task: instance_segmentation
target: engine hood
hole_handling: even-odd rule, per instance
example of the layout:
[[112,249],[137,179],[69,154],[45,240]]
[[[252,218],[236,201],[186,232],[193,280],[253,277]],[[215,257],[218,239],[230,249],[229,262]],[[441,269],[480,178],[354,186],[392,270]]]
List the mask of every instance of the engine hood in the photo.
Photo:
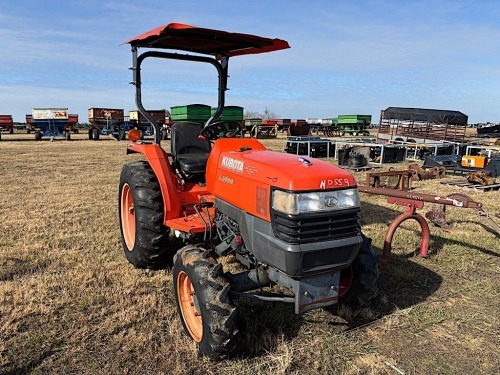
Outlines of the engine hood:
[[352,175],[338,167],[322,160],[290,154],[266,150],[251,150],[240,152],[228,151],[220,153],[217,163],[221,173],[225,172],[238,175],[249,180],[291,191],[303,191],[332,189],[356,186],[356,181]]
[[268,150],[256,139],[233,138],[216,140],[207,163],[207,171],[206,175],[207,189],[217,198],[236,207],[241,210],[270,222],[271,200],[272,189],[277,188],[289,191],[313,191],[343,189],[356,186],[356,181],[351,174],[327,162],[317,159]]

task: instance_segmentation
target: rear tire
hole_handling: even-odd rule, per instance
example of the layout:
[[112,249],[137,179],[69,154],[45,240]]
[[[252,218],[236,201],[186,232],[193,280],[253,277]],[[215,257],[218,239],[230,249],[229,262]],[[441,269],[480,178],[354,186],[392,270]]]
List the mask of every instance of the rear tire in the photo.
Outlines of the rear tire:
[[172,254],[171,250],[168,246],[170,229],[163,224],[164,216],[164,209],[161,189],[155,174],[148,163],[143,160],[125,165],[121,172],[119,188],[119,210],[121,241],[127,260],[137,268],[160,268],[166,264]]
[[42,133],[40,131],[36,131],[35,134],[35,141],[41,141],[42,139]]
[[359,306],[368,306],[378,293],[378,286],[377,286],[380,273],[378,266],[378,256],[371,245],[372,239],[362,234],[363,240],[359,251],[352,264],[353,280],[349,291],[343,299],[343,302],[349,304]]
[[211,257],[206,257],[207,253],[203,249],[189,245],[179,250],[174,257],[173,272],[173,280],[176,303],[185,333],[195,341],[201,354],[212,359],[221,359],[227,356],[234,348],[238,331],[236,321],[237,309],[229,299],[230,283],[223,277],[222,266]]
[[99,140],[99,130],[95,128],[94,127],[91,131],[92,140],[96,140],[95,141]]

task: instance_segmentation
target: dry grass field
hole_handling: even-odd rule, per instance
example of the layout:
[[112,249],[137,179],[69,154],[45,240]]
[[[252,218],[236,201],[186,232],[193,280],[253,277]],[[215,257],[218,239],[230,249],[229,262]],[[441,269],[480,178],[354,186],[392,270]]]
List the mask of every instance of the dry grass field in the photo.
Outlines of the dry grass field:
[[[139,159],[138,155],[125,155],[126,143],[105,139],[95,142],[86,140],[84,135],[73,136],[73,141],[35,142],[32,135],[3,135],[0,149],[0,374],[377,374],[500,374],[500,239],[472,209],[448,208],[447,216],[454,229],[449,233],[431,225],[430,259],[423,259],[414,255],[420,239],[417,225],[407,221],[396,233],[391,261],[381,269],[380,294],[371,308],[357,311],[314,310],[297,318],[288,304],[241,301],[242,334],[238,350],[232,358],[218,363],[197,357],[193,343],[184,336],[176,311],[170,270],[151,271],[134,269],[125,259],[120,242],[117,208],[117,190],[120,171],[125,163]],[[384,197],[361,194],[363,231],[372,238],[375,250],[380,254],[388,225],[404,208],[387,204]],[[464,192],[480,202],[491,215],[500,212],[500,192]],[[458,191],[434,180],[414,183],[415,191],[445,196]],[[282,138],[263,141],[269,148],[283,150]],[[356,173],[359,182],[364,182],[364,173]],[[433,204],[426,204],[420,213],[430,210]]]

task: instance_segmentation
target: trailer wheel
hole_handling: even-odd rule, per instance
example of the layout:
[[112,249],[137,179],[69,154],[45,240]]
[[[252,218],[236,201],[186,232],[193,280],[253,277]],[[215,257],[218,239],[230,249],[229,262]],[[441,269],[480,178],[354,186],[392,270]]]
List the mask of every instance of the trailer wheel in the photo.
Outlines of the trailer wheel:
[[14,133],[14,129],[12,126],[9,130],[9,134],[13,134]]
[[159,268],[165,265],[173,253],[168,246],[170,229],[163,224],[164,214],[164,209],[162,195],[158,181],[149,164],[144,161],[137,161],[124,166],[121,173],[119,188],[119,209],[121,241],[127,260],[137,268]]
[[162,132],[162,140],[168,140],[168,131],[165,129],[163,129]]
[[126,138],[126,134],[125,130],[121,129],[119,132],[118,140],[125,140]]
[[201,354],[212,359],[221,359],[227,356],[235,347],[237,337],[236,308],[229,298],[230,284],[224,277],[222,271],[222,266],[210,257],[206,257],[206,251],[197,247],[189,245],[179,250],[174,257],[173,272],[173,280],[176,303],[185,333],[194,340]]
[[65,139],[66,140],[68,141],[71,140],[71,136],[69,131],[65,131],[64,133]]
[[378,286],[377,286],[380,273],[378,266],[378,256],[371,245],[372,239],[362,234],[363,240],[359,251],[352,265],[352,272],[353,278],[351,287],[343,299],[344,303],[360,306],[368,306],[378,293]]
[[40,131],[36,131],[35,134],[35,141],[41,141],[42,137],[42,133]]
[[92,140],[96,140],[95,141],[99,140],[99,130],[95,128],[94,128],[90,130],[92,131],[91,132]]

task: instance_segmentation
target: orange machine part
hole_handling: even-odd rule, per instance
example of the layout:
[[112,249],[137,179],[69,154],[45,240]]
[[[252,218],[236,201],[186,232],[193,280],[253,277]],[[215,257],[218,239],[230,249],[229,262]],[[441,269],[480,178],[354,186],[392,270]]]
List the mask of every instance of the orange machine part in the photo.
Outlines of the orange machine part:
[[268,151],[261,143],[254,139],[234,138],[216,140],[212,150],[207,165],[207,189],[217,197],[249,213],[270,222],[270,201],[271,187],[292,191],[312,191],[342,189],[357,186],[355,179],[351,174],[327,162],[317,159],[306,158],[291,154]]
[[151,166],[155,174],[160,185],[165,210],[164,215],[164,224],[174,230],[190,233],[201,233],[205,231],[207,227],[213,225],[214,211],[213,207],[207,209],[199,207],[198,210],[202,217],[195,212],[194,205],[202,202],[206,202],[213,206],[214,198],[209,194],[207,189],[197,184],[178,185],[177,179],[170,166],[167,153],[157,144],[150,144],[135,142],[130,142],[128,146],[129,151],[143,154]]
[[151,166],[155,174],[160,185],[164,204],[165,214],[165,220],[179,217],[181,210],[181,203],[178,198],[177,185],[176,178],[171,169],[168,159],[168,155],[158,144],[149,144],[134,142],[130,142],[127,147],[130,152],[137,152],[143,154]]
[[483,156],[473,156],[467,155],[462,157],[461,164],[462,166],[467,167],[484,168],[486,163],[486,158]]

